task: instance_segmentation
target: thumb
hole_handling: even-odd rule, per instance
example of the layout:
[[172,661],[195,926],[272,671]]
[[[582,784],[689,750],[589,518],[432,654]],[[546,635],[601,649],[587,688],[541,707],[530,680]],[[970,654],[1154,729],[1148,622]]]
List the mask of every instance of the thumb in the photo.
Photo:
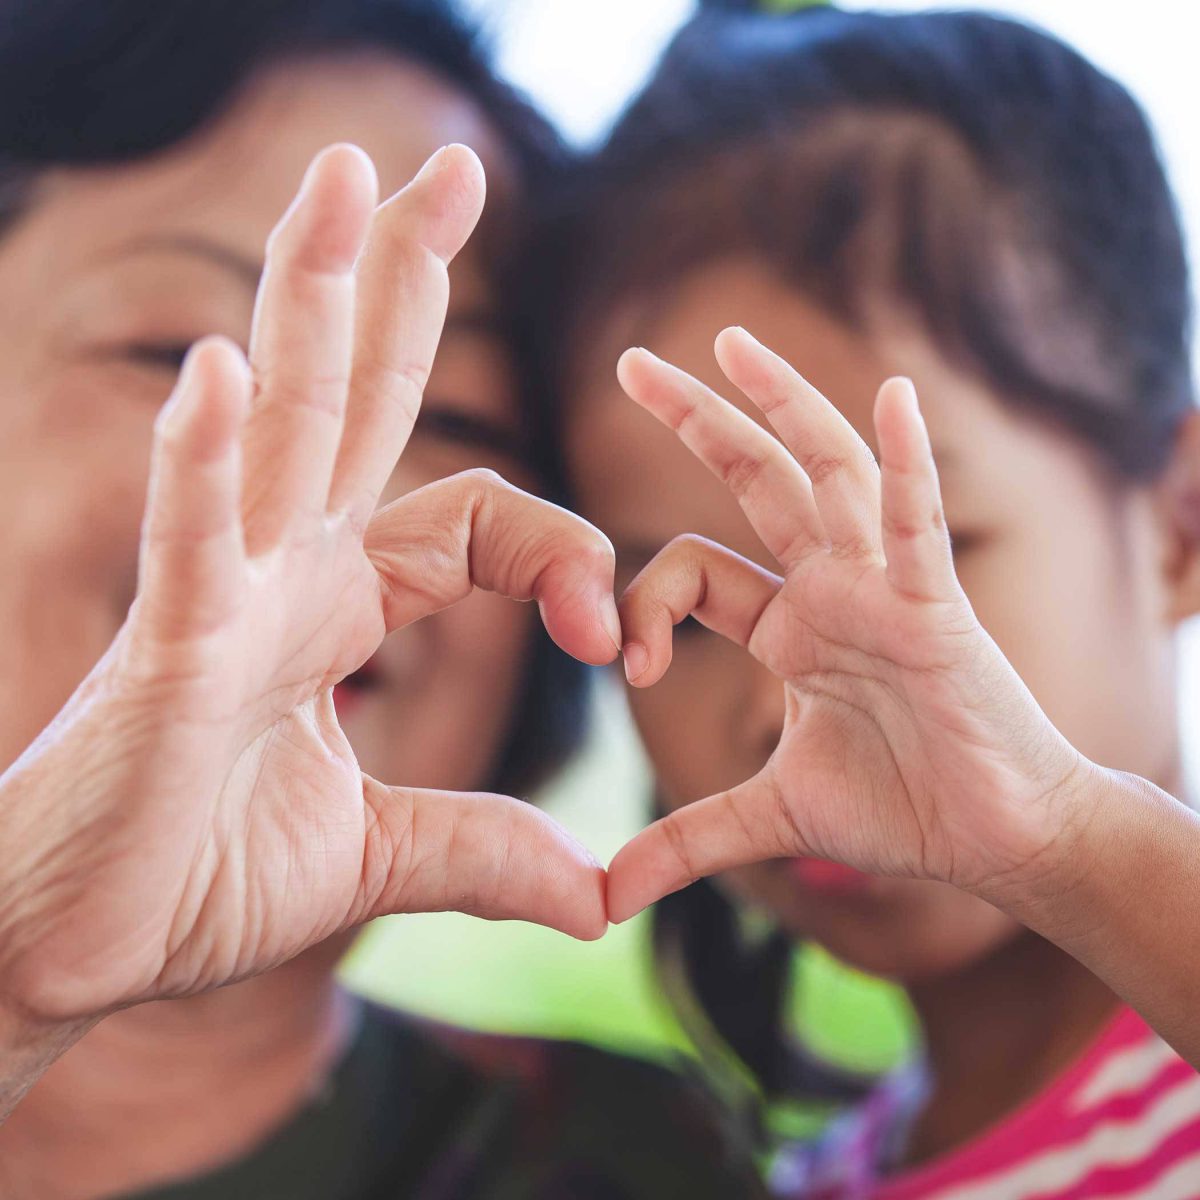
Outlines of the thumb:
[[582,940],[597,940],[607,929],[605,873],[593,856],[545,813],[511,797],[389,787],[364,775],[364,794],[369,821],[358,904],[351,925],[385,914],[443,911],[459,911],[491,920],[522,920],[550,927]]
[[770,762],[757,775],[734,788],[676,809],[640,831],[619,851],[610,864],[607,881],[607,909],[612,923],[624,922],[668,894],[680,890],[699,879],[740,866],[779,857],[789,857],[810,852],[793,819],[780,821],[780,813],[788,811]]

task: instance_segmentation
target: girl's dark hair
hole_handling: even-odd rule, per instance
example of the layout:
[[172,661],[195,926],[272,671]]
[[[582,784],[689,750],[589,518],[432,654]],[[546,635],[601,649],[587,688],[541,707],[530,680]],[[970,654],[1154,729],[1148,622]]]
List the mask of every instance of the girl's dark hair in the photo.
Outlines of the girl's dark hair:
[[[786,16],[734,11],[751,5],[725,0],[686,25],[595,157],[580,167],[547,216],[540,239],[543,357],[553,362],[552,385],[568,396],[586,358],[587,337],[628,310],[649,313],[686,271],[729,254],[753,256],[845,325],[873,334],[899,318],[1007,403],[1072,433],[1117,479],[1150,479],[1165,467],[1178,426],[1193,402],[1189,360],[1189,285],[1175,205],[1147,121],[1126,90],[1061,42],[1022,23],[974,13],[881,14],[814,7]],[[694,1008],[772,1096],[812,1077],[782,1031],[789,947],[781,937],[748,942],[726,900],[704,883],[669,898],[655,910],[655,947],[664,974],[681,973]]]
[[[253,74],[279,60],[357,50],[378,50],[424,65],[473,98],[503,140],[525,189],[541,189],[563,164],[562,146],[550,126],[521,96],[495,76],[479,35],[448,0],[5,0],[0,7],[0,233],[21,215],[42,169],[133,161],[173,146],[222,114]],[[558,651],[539,628],[531,647],[531,663],[509,741],[496,764],[492,786],[520,794],[530,791],[576,747],[585,720],[586,680],[583,669]],[[557,475],[541,422],[525,419],[530,465],[552,487]],[[514,327],[514,343],[520,350],[525,340]]]

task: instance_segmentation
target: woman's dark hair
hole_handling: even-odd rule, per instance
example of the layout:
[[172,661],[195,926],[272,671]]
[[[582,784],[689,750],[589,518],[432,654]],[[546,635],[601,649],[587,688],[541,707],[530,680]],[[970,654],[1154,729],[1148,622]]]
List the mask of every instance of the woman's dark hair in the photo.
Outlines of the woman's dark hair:
[[[1001,401],[1068,431],[1117,479],[1146,480],[1163,470],[1180,423],[1191,406],[1189,283],[1179,221],[1153,138],[1140,109],[1124,88],[1056,39],[1014,21],[973,13],[882,14],[815,7],[784,16],[740,11],[751,5],[725,0],[686,25],[600,150],[578,169],[548,214],[540,236],[543,357],[551,365],[551,386],[568,397],[588,359],[589,334],[613,328],[623,312],[650,313],[687,271],[727,255],[752,256],[845,325],[870,334],[895,320],[925,335],[941,354],[987,386]],[[655,917],[656,950],[664,975],[682,975],[688,993],[681,1001],[737,1054],[768,1095],[785,1094],[812,1077],[783,1033],[789,947],[782,937],[749,942],[729,904],[707,883],[660,902]]]
[[[565,162],[562,147],[551,127],[519,94],[496,77],[478,33],[447,0],[5,0],[0,6],[0,232],[20,216],[43,169],[132,161],[169,148],[222,114],[253,74],[279,60],[357,50],[378,50],[424,65],[473,98],[502,139],[525,189],[540,190]],[[530,791],[574,750],[584,725],[587,680],[582,668],[559,652],[539,628],[531,647],[531,663],[509,741],[496,763],[492,786],[520,794]],[[552,491],[557,476],[542,422],[527,417],[524,422],[529,463]],[[525,344],[517,312],[508,311],[518,355]],[[500,261],[496,273],[506,275],[508,265]]]

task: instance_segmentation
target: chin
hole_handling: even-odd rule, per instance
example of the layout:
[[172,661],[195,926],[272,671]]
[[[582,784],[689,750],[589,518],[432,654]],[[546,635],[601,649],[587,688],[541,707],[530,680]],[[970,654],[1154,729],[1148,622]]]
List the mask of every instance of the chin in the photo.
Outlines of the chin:
[[782,925],[799,941],[814,941],[842,962],[864,972],[905,985],[914,985],[962,971],[989,957],[1018,936],[1022,927],[992,906],[944,884],[907,880],[890,880],[870,896],[834,897],[795,896]]
[[984,951],[955,953],[948,948],[932,944],[928,938],[918,935],[898,941],[872,936],[868,929],[859,934],[849,934],[838,937],[810,936],[808,940],[815,942],[837,959],[856,970],[906,986],[915,985],[937,978],[953,974],[969,966],[977,957],[983,957]]

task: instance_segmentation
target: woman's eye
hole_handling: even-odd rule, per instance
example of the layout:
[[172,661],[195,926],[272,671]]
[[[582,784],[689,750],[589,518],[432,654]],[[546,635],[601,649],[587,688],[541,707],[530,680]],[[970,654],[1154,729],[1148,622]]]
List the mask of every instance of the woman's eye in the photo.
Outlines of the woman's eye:
[[189,343],[164,342],[160,343],[150,342],[135,342],[126,344],[120,351],[120,356],[133,363],[155,369],[178,373],[190,347]]
[[520,432],[495,421],[450,407],[438,407],[427,402],[421,411],[415,431],[448,443],[469,449],[497,454],[523,464],[528,459],[528,448]]

